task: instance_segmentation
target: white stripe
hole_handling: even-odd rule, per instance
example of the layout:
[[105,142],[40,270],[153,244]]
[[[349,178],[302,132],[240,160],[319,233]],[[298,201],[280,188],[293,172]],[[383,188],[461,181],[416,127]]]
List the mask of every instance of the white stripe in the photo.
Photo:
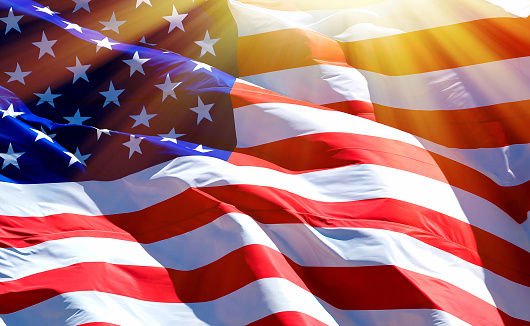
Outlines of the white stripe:
[[411,134],[369,120],[338,111],[324,110],[300,105],[283,103],[261,103],[244,106],[234,109],[234,119],[238,143],[237,147],[246,148],[304,135],[331,132],[340,132],[386,138],[407,143],[422,148],[421,143]]
[[530,14],[530,1],[526,0],[485,0],[500,7],[511,13],[520,17],[528,17]]
[[300,68],[296,68],[247,76],[241,78],[246,81],[283,95],[296,99],[316,104],[325,104],[338,102],[360,100],[358,101],[370,102],[370,94],[368,89],[367,82],[362,74],[356,69],[348,67],[329,65],[313,65]]
[[[368,71],[358,70],[368,82],[369,95],[372,102],[386,106],[411,110],[458,110],[526,100],[530,100],[530,74],[525,74],[524,70],[530,71],[530,57],[523,57],[497,61],[451,69],[400,76],[390,76]],[[343,71],[353,77],[351,70],[356,69],[327,65],[314,65],[270,72],[243,77],[245,80],[283,95],[317,104],[324,104],[354,99],[347,91],[342,92],[341,78],[318,81],[324,71],[326,76],[340,75]],[[308,82],[323,88],[323,94],[316,96],[307,94]],[[306,86],[306,95],[299,90]]]
[[[123,213],[124,210],[139,209],[151,206],[192,187],[215,187],[227,185],[252,185],[270,187],[281,189],[312,200],[327,202],[342,202],[380,198],[392,198],[422,206],[471,224],[500,237],[526,250],[530,248],[527,237],[516,222],[504,212],[484,199],[452,187],[445,183],[412,173],[382,166],[366,164],[348,166],[294,175],[259,167],[245,166],[236,166],[216,158],[196,156],[178,157],[172,161],[137,173],[116,181],[21,185],[6,183],[0,184],[4,200],[12,204],[0,206],[0,214],[5,215],[20,215],[21,206],[25,208],[22,216],[37,216],[64,213],[73,213],[90,215],[97,211],[106,214]],[[461,205],[459,201],[461,197],[466,199]],[[475,205],[467,205],[468,200]]]
[[[450,69],[402,76],[389,76],[373,72],[359,70],[368,81],[372,102],[387,106],[412,110],[454,110],[471,108],[525,100],[530,99],[530,74],[524,73],[524,70],[530,71],[530,56],[490,62]],[[277,78],[290,72],[280,72]]]
[[[526,308],[526,303],[530,298],[530,288],[512,282],[491,272],[401,233],[377,229],[355,228],[314,228],[301,224],[274,224],[264,225],[243,214],[227,214],[208,224],[185,234],[151,244],[142,245],[154,258],[149,257],[141,248],[134,247],[135,243],[121,240],[94,238],[74,238],[50,241],[27,248],[1,248],[0,254],[8,254],[9,264],[1,268],[12,277],[3,277],[2,282],[49,270],[85,261],[97,261],[118,264],[161,267],[160,262],[165,267],[180,270],[192,270],[206,265],[245,245],[260,244],[282,253],[298,264],[304,266],[331,267],[348,267],[394,265],[418,273],[442,280],[462,289],[517,318],[530,320],[530,313]],[[193,248],[193,250],[185,250],[175,251],[175,248]]]
[[527,219],[521,225],[522,228],[529,238],[530,238],[530,211],[528,212],[527,213]]
[[[147,302],[111,294],[96,292],[75,292],[48,300],[44,302],[4,317],[9,326],[31,325],[38,316],[40,326],[56,326],[60,324],[74,326],[90,322],[105,322],[128,326],[163,325],[226,325],[235,326],[251,322],[276,312],[288,311],[274,305],[276,301],[283,299],[284,295],[298,296],[291,300],[285,300],[289,308],[309,315],[329,325],[338,324],[330,320],[314,302],[308,293],[285,281],[276,279],[269,279],[253,283],[221,299],[205,303],[187,304],[174,304]],[[422,326],[443,325],[468,326],[470,325],[443,311],[426,309],[409,309],[358,311],[346,311],[337,309],[325,303],[321,303],[341,326],[367,325],[374,326],[394,325],[399,326]],[[271,306],[266,299],[273,301]],[[302,305],[310,303],[307,307]],[[271,290],[268,294],[265,290]]]
[[[420,309],[396,309],[394,310],[349,310],[343,311],[337,310],[333,315],[339,325],[350,326],[386,326],[390,325],[395,326],[423,326],[443,325],[460,326],[472,326],[450,314],[440,310]],[[323,303],[325,307],[330,306]]]
[[107,262],[115,264],[162,267],[156,260],[151,257],[139,243],[135,242],[106,238],[74,237],[47,241],[30,247],[16,248],[0,248],[0,281],[8,281],[23,278],[23,277],[38,273],[85,262]]
[[65,213],[88,215],[92,216],[133,212],[143,209],[170,198],[188,189],[190,185],[173,178],[168,179],[152,178],[168,163],[166,162],[113,181],[93,181],[32,184],[16,184],[5,182],[0,182],[0,190],[4,195],[3,200],[10,205],[0,205],[0,214],[11,216],[44,216]]
[[[443,5],[431,0],[403,0],[385,1],[381,3],[347,9],[299,11],[281,11],[262,8],[230,0],[229,7],[236,21],[239,36],[244,36],[295,28],[312,30],[342,41],[353,41],[378,37],[460,23],[487,18],[515,16],[498,7],[483,2],[477,5],[477,1],[465,0],[457,0],[455,5],[450,1],[444,0]],[[514,14],[525,14],[522,10],[516,9]]]
[[530,181],[530,170],[527,163],[530,162],[530,144],[517,144],[496,148],[488,148],[466,149],[450,148],[425,140],[418,138],[425,148],[430,151],[470,167],[483,174],[499,185],[505,187],[516,186],[524,183]]

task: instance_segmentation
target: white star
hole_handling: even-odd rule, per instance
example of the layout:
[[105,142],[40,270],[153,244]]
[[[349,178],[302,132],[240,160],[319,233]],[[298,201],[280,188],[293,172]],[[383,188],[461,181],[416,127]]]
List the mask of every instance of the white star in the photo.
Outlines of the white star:
[[202,145],[203,144],[199,145],[193,150],[203,153],[205,153],[213,151],[214,150],[204,149]]
[[58,12],[52,11],[49,7],[49,6],[44,7],[40,7],[33,5],[34,8],[36,8],[36,11],[41,12],[43,12],[52,16],[55,14],[59,13]]
[[162,99],[162,103],[166,98],[167,96],[171,96],[175,99],[177,99],[176,95],[174,91],[174,87],[175,88],[182,83],[180,82],[173,83],[172,84],[169,73],[168,75],[167,73],[165,81],[163,84],[159,84],[155,85],[155,86],[163,91]]
[[196,65],[193,70],[194,71],[198,70],[199,69],[205,69],[211,72],[212,72],[212,67],[209,65],[205,63],[200,62],[193,60],[191,60],[192,62],[196,64]]
[[82,8],[89,12],[90,12],[89,4],[88,3],[92,0],[73,0],[74,3],[76,3],[76,5],[73,11],[74,12]]
[[123,145],[129,148],[129,159],[130,159],[133,153],[137,152],[141,154],[142,154],[140,147],[140,142],[146,137],[135,137],[134,135],[130,135],[130,140],[127,142],[123,143]]
[[96,52],[98,52],[102,46],[110,50],[112,50],[112,45],[116,45],[120,43],[116,42],[110,42],[107,36],[103,40],[99,40],[91,39],[92,41],[96,42],[97,47],[96,48]]
[[13,10],[11,7],[10,9],[7,17],[0,18],[0,20],[7,24],[5,34],[7,34],[11,29],[15,29],[19,32],[21,32],[20,28],[18,24],[19,21],[23,16],[24,15],[16,16],[13,14]]
[[70,157],[69,165],[67,166],[70,166],[75,163],[79,163],[86,167],[86,165],[85,161],[91,154],[82,155],[79,150],[79,148],[76,148],[76,152],[74,154],[68,151],[63,151],[64,153]]
[[209,33],[207,29],[204,40],[200,41],[195,41],[195,43],[201,47],[201,52],[200,57],[201,57],[208,52],[209,52],[215,56],[216,56],[213,46],[220,39],[210,39]]
[[2,170],[7,166],[11,164],[19,169],[20,169],[17,159],[24,154],[26,153],[24,152],[19,152],[15,153],[13,150],[12,145],[10,142],[7,153],[0,153],[0,157],[4,159],[3,165],[2,166]]
[[117,21],[115,15],[115,14],[113,11],[111,18],[108,22],[101,21],[99,22],[105,26],[102,30],[102,31],[107,30],[111,30],[119,34],[119,26],[120,26],[126,22],[127,21]]
[[100,137],[102,133],[103,133],[109,136],[111,135],[109,130],[107,129],[100,129],[93,127],[96,129],[97,135],[97,139],[98,141]]
[[131,77],[134,73],[134,72],[138,71],[142,74],[145,75],[142,65],[146,62],[150,60],[149,58],[141,59],[139,56],[138,51],[136,51],[132,59],[127,60],[123,60],[126,64],[130,66],[130,75]]
[[68,25],[63,29],[70,30],[68,29],[73,29],[81,33],[83,33],[82,30],[82,28],[78,25],[77,24],[66,21],[63,20],[64,23]]
[[120,106],[119,99],[118,101],[118,97],[124,90],[125,89],[116,90],[113,85],[112,81],[110,81],[109,91],[100,92],[100,94],[104,96],[106,99],[103,105],[103,107],[112,102],[119,106]]
[[37,106],[45,102],[46,102],[53,107],[54,107],[54,103],[53,100],[58,97],[62,95],[63,94],[52,94],[50,88],[49,86],[45,93],[42,94],[38,93],[33,93],[40,98],[37,104]]
[[190,109],[198,114],[197,121],[197,126],[204,118],[213,122],[209,112],[212,107],[215,104],[210,104],[204,105],[199,96],[198,99],[198,106]]
[[53,143],[53,140],[45,133],[41,131],[31,128],[30,129],[37,134],[36,139],[34,140],[35,142],[41,139],[43,139],[47,140],[52,143]]
[[161,141],[169,141],[174,143],[177,144],[177,138],[181,137],[182,136],[186,134],[176,134],[174,128],[172,128],[170,132],[167,134],[158,134],[158,136],[162,137]]
[[18,62],[17,61],[17,66],[14,72],[4,72],[10,76],[10,79],[6,82],[8,83],[12,81],[18,81],[23,84],[25,85],[25,83],[24,78],[32,72],[30,71],[26,72],[22,72]]
[[149,120],[156,116],[158,114],[147,114],[146,112],[145,105],[139,115],[130,115],[130,117],[136,120],[133,126],[131,127],[133,128],[141,124],[146,125],[144,126],[150,127],[149,124]]
[[88,82],[88,78],[86,74],[87,69],[91,66],[90,64],[86,65],[82,65],[79,60],[77,56],[76,57],[76,65],[71,67],[66,67],[66,69],[70,70],[74,75],[72,83],[73,84],[80,78],[81,78]]
[[21,115],[25,113],[23,112],[15,112],[14,109],[13,104],[10,104],[10,105],[7,110],[1,110],[3,113],[2,119],[3,118],[7,117],[5,116],[10,116],[14,118],[15,118],[19,115]]
[[67,124],[79,125],[83,125],[83,122],[91,118],[92,117],[84,117],[80,116],[80,111],[78,108],[77,110],[73,117],[63,117],[70,122]]
[[152,6],[151,2],[149,1],[151,0],[137,0],[136,4],[136,8],[138,8],[139,5],[143,3],[145,3],[149,5],[150,6]]
[[32,44],[38,47],[40,51],[39,52],[39,60],[44,54],[48,53],[53,57],[55,57],[52,47],[56,42],[58,40],[48,40],[43,30],[41,41],[37,42],[33,42]]
[[169,30],[168,33],[170,33],[177,26],[180,30],[184,31],[184,27],[182,22],[183,20],[187,15],[188,14],[181,14],[179,15],[173,4],[173,11],[171,16],[164,16],[163,18],[170,22]]

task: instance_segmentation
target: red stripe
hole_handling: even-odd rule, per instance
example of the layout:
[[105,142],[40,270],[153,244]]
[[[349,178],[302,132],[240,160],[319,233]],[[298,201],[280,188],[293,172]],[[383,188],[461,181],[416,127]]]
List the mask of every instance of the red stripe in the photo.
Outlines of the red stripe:
[[318,105],[290,98],[260,87],[236,81],[230,93],[233,107],[234,109],[236,108],[254,104],[265,103],[279,103],[292,104],[317,108],[322,108]]
[[327,110],[339,111],[358,116],[372,120],[375,120],[374,109],[372,103],[358,100],[356,101],[348,101],[333,103],[319,105],[290,98],[266,89],[236,81],[231,91],[231,95],[232,105],[234,109],[240,107],[256,104],[265,103],[276,103],[291,104],[316,108]]
[[400,109],[374,104],[376,120],[381,123],[388,125],[450,148],[492,148],[518,144],[530,143],[530,135],[526,130],[530,122],[530,114],[528,108],[530,101],[519,101],[482,107],[458,110],[445,110],[429,111]]
[[128,240],[132,237],[142,243],[149,243],[172,237],[189,231],[209,223],[227,213],[239,211],[232,206],[225,204],[196,188],[190,188],[174,197],[141,210],[133,212],[103,216],[88,216],[73,214],[61,214],[39,217],[26,217],[0,216],[0,247],[27,247],[44,241],[73,236],[100,236]]
[[[166,270],[162,268],[115,265],[104,263],[84,263],[36,274],[14,281],[2,282],[2,290],[5,294],[0,295],[0,307],[2,313],[8,313],[27,307],[27,300],[45,299],[61,293],[90,290],[106,292],[153,302],[184,302],[189,303],[210,301],[231,293],[256,280],[267,278],[283,278],[297,285],[339,309],[348,310],[411,309],[440,309],[474,325],[500,324],[503,317],[507,325],[529,325],[500,312],[491,305],[453,285],[437,279],[392,266],[340,267],[301,267],[278,252],[260,245],[250,245],[237,250],[206,266],[190,271]],[[93,280],[92,275],[99,275],[97,281]]]
[[357,101],[348,101],[332,103],[322,104],[322,106],[338,111],[369,119],[369,120],[376,121],[373,104],[371,102]]
[[[97,291],[120,295],[148,301],[169,302],[181,302],[179,298],[175,293],[173,285],[166,269],[158,267],[115,265],[101,262],[80,263],[35,274],[14,281],[1,282],[0,313],[6,314],[14,312],[64,293],[82,291]],[[99,275],[95,279],[94,275]]]
[[[191,188],[182,193],[163,202],[133,213],[118,214],[106,216],[110,221],[123,229],[135,237],[140,243],[151,243],[190,231],[213,221],[219,217],[228,213],[240,211],[229,203],[225,203],[212,197],[201,189]],[[145,218],[149,216],[152,218]]]
[[512,217],[516,222],[521,223],[525,222],[527,218],[527,213],[530,209],[530,201],[528,201],[530,194],[530,181],[517,186],[505,187],[499,185],[483,174],[465,165],[431,152],[431,154],[444,174],[450,184],[456,187],[467,191],[487,200],[492,203]]
[[337,132],[328,132],[298,136],[247,148],[235,148],[236,153],[231,156],[228,162],[237,165],[247,165],[257,163],[259,167],[266,163],[258,164],[262,160],[268,162],[270,167],[276,165],[275,170],[279,170],[285,173],[302,172],[334,168],[356,164],[374,164],[398,169],[422,175],[443,182],[448,182],[434,160],[425,149],[403,142],[379,137]]
[[241,77],[287,69],[323,64],[328,64],[337,66],[350,67],[347,63],[343,51],[338,42],[331,38],[320,33],[310,30],[294,28],[238,37],[237,48],[237,54],[239,58],[245,58],[245,60],[238,60],[238,65],[239,73]]
[[[90,226],[83,225],[83,220],[92,218],[87,216],[70,214],[72,215],[61,216],[58,219],[56,215],[47,216],[42,218],[36,218],[42,221],[48,220],[50,225],[50,226],[42,230],[42,235],[38,235],[23,237],[12,236],[0,237],[0,248],[24,248],[36,245],[49,241],[59,240],[67,238],[81,237],[100,238],[104,238],[128,241],[136,241],[136,239],[132,236],[123,231],[119,233],[115,232],[101,231],[96,229],[92,230],[87,230]],[[62,217],[68,218],[67,224],[73,228],[79,229],[65,232],[59,231],[55,233],[51,230],[60,230],[62,225],[56,225],[62,220]],[[16,228],[12,228],[11,232],[15,233],[26,230],[22,224]],[[0,221],[3,222],[7,219],[12,219],[12,217],[6,216],[1,216]],[[33,218],[28,218],[28,228],[34,226],[31,220]],[[37,233],[39,230],[34,229],[30,231]],[[78,226],[74,225],[79,222]]]
[[489,18],[382,37],[351,42],[339,42],[345,54],[348,63],[355,68],[371,71],[387,75],[407,75],[447,69],[521,57],[530,56],[530,42],[528,38],[530,31],[529,20],[524,18],[506,18]]
[[279,312],[268,316],[251,323],[247,326],[272,326],[276,325],[283,326],[287,326],[291,325],[296,326],[328,326],[328,325],[306,314],[300,312],[294,311],[286,311],[282,312]]

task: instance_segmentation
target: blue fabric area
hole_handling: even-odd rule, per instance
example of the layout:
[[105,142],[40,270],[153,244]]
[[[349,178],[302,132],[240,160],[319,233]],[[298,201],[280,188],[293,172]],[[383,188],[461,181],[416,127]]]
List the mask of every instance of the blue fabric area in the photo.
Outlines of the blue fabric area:
[[[179,156],[196,155],[207,155],[227,160],[236,143],[232,106],[230,92],[236,78],[213,67],[200,68],[197,61],[172,52],[148,46],[124,44],[113,40],[112,50],[101,48],[98,52],[106,59],[95,63],[83,58],[83,52],[75,53],[77,48],[87,47],[96,52],[95,40],[102,40],[106,37],[99,32],[83,28],[82,33],[72,29],[64,29],[68,22],[58,14],[52,15],[36,11],[34,6],[44,7],[32,1],[2,1],[0,3],[1,16],[6,17],[10,7],[16,15],[32,16],[30,23],[27,18],[21,33],[13,31],[0,36],[0,57],[14,57],[13,51],[23,51],[16,42],[31,35],[31,41],[26,41],[28,50],[38,53],[32,42],[41,40],[42,31],[58,40],[52,49],[59,52],[64,45],[73,47],[72,62],[64,63],[63,68],[74,66],[76,55],[84,65],[91,65],[86,72],[86,77],[73,81],[72,74],[65,80],[47,89],[35,86],[37,79],[44,80],[49,77],[33,71],[25,79],[25,84],[14,81],[0,84],[0,146],[0,156],[15,152],[17,166],[1,159],[0,182],[31,183],[94,180],[113,180]],[[137,71],[130,75],[131,67],[123,62],[136,56],[142,59],[150,59],[142,64],[144,75]],[[180,83],[163,100],[163,91],[157,86],[166,83],[168,76],[171,83]],[[208,106],[211,121],[191,109]],[[0,70],[10,72],[15,71],[15,65],[3,62]],[[38,64],[45,64],[57,59],[45,54]],[[71,124],[68,119],[76,116],[89,119]],[[103,95],[113,89],[119,92],[117,97]],[[73,160],[68,153],[77,154],[81,160]],[[180,135],[177,140],[171,141],[169,134]],[[24,56],[15,61],[24,67]],[[147,122],[138,117],[147,114],[150,118]],[[140,151],[131,148],[136,141]],[[47,93],[58,96],[52,98],[43,95]]]

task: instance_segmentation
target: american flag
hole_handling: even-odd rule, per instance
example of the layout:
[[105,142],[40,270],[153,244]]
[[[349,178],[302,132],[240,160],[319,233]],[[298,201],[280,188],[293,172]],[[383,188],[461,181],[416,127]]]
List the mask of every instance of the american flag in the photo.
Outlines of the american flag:
[[530,22],[529,0],[115,0],[0,0],[0,322],[9,325],[378,325],[530,325],[530,199]]

